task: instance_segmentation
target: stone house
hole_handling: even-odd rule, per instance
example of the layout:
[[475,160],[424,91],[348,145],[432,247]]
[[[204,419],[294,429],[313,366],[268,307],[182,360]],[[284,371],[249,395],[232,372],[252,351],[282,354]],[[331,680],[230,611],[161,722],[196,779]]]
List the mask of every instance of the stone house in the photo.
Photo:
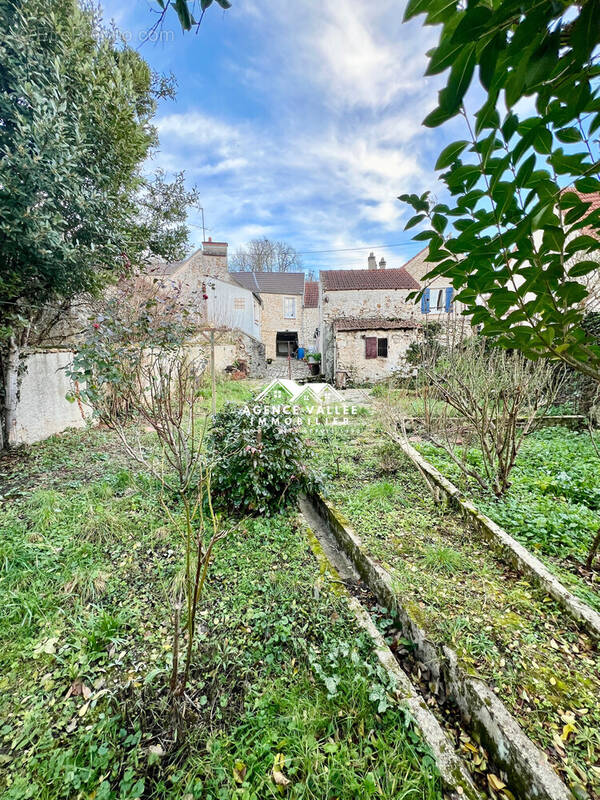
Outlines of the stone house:
[[216,353],[217,370],[221,371],[235,361],[244,361],[248,366],[251,375],[258,377],[265,374],[265,357],[261,334],[262,300],[258,292],[240,285],[228,270],[227,243],[209,240],[182,262],[155,265],[150,272],[168,291],[169,285],[177,286],[182,298],[189,302],[190,310],[197,313],[200,323],[230,330],[220,335]]
[[416,320],[407,319],[391,320],[383,318],[343,318],[334,321],[332,326],[335,344],[333,350],[333,372],[338,386],[343,387],[350,380],[354,382],[372,382],[383,379],[396,372],[402,372],[406,363],[406,352],[410,345],[421,337],[423,328],[422,324]]
[[229,277],[238,285],[257,294],[262,302],[261,337],[266,349],[267,359],[287,358],[288,350],[293,355],[299,347],[306,347],[304,336],[304,309],[305,279],[302,273],[252,272],[230,272]]
[[[348,378],[356,382],[370,381],[390,374],[400,367],[405,352],[411,341],[416,341],[423,316],[419,307],[408,295],[420,290],[420,284],[404,269],[387,269],[383,259],[378,263],[371,253],[366,270],[329,270],[320,272],[320,321],[322,364],[324,373],[328,379],[338,378],[342,382]],[[373,353],[373,339],[376,340],[377,351]],[[347,374],[336,377],[336,370]],[[395,331],[386,335],[381,331]]]

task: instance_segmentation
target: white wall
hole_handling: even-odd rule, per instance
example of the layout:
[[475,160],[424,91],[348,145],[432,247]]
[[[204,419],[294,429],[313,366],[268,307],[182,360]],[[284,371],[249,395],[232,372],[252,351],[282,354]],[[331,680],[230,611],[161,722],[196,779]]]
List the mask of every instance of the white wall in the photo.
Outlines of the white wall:
[[[56,351],[30,353],[26,358],[26,370],[23,375],[20,388],[20,397],[17,408],[15,442],[19,444],[36,442],[71,427],[84,427],[85,421],[78,403],[67,401],[66,396],[73,388],[64,368],[71,363],[73,355],[71,351]],[[85,415],[90,416],[90,410],[82,406]]]

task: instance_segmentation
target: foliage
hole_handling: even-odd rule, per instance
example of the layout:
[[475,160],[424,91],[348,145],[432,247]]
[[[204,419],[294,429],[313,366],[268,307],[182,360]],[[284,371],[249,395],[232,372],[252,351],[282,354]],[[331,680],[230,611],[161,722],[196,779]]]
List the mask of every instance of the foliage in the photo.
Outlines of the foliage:
[[[423,418],[429,439],[446,453],[465,475],[475,480],[484,491],[489,490],[500,498],[510,486],[510,474],[525,436],[537,426],[549,407],[553,404],[557,389],[557,379],[550,365],[542,361],[532,362],[516,351],[510,352],[496,348],[487,349],[484,338],[472,337],[461,346],[449,351],[441,359],[436,346],[432,359],[424,361],[417,385],[417,393],[424,404]],[[388,429],[391,437],[405,437],[404,411],[390,400]],[[481,455],[476,464],[468,458],[469,449],[476,445]]]
[[443,328],[442,324],[436,321],[427,323],[423,330],[424,337],[422,341],[412,341],[406,351],[405,357],[408,364],[415,366],[419,366],[425,358],[429,359],[434,358],[436,361],[443,351],[443,345],[439,338]]
[[[406,19],[425,12],[427,24],[442,24],[439,45],[429,53],[429,76],[449,70],[445,88],[439,94],[439,106],[423,122],[433,128],[460,113],[465,119],[466,137],[443,148],[436,166],[452,200],[451,204],[431,202],[429,194],[401,196],[415,211],[406,228],[428,221],[430,227],[414,238],[429,242],[428,260],[432,267],[429,277],[445,275],[457,291],[456,297],[484,334],[531,357],[547,356],[563,361],[597,381],[600,377],[600,347],[582,326],[588,294],[587,280],[597,272],[600,244],[600,210],[589,203],[600,189],[598,139],[595,135],[600,125],[599,68],[593,55],[600,41],[599,0],[575,4],[566,0],[522,4],[507,0],[441,3],[436,0],[410,0],[406,10]],[[473,115],[465,109],[464,99],[477,67],[485,103]],[[535,101],[535,112],[526,111]]]
[[186,223],[189,207],[197,206],[199,201],[199,192],[195,186],[189,191],[185,185],[184,171],[177,172],[171,181],[167,180],[164,170],[158,170],[152,178],[144,179],[141,193],[138,200],[138,217],[136,221],[136,235],[140,241],[140,245],[147,248],[152,255],[156,255],[171,263],[184,259],[189,250],[189,229]]
[[[195,27],[198,32],[205,13],[212,4],[214,0],[200,0],[199,4],[200,8],[200,16],[196,18],[196,12],[197,0],[155,0],[161,10],[157,21],[154,27],[155,28],[161,25],[170,6],[174,9],[177,15],[183,31],[188,31]],[[224,10],[230,9],[232,4],[227,0],[216,0],[217,4]]]
[[[492,501],[485,495],[478,496],[478,503],[487,514],[523,543],[541,554],[584,562],[594,534],[600,523],[600,461],[588,433],[579,433],[562,428],[551,427],[541,429],[526,437],[511,474],[511,488],[501,501]],[[448,459],[435,448],[422,446],[430,459],[452,479],[460,478],[460,474]],[[479,450],[474,449],[467,454],[469,463],[476,464],[480,458]]]
[[[170,800],[243,796],[254,799],[279,796],[271,773],[276,755],[283,753],[289,798],[327,797],[332,791],[342,800],[371,796],[391,800],[406,792],[423,800],[440,800],[442,792],[436,770],[404,711],[388,698],[389,708],[378,714],[377,705],[390,687],[379,680],[371,652],[350,618],[344,600],[329,589],[291,516],[249,520],[241,536],[223,540],[206,587],[201,617],[201,643],[192,670],[198,712],[177,743],[168,736],[166,695],[172,654],[169,611],[163,592],[183,567],[178,535],[165,521],[154,478],[127,465],[113,432],[96,429],[71,432],[45,441],[2,463],[7,482],[20,492],[0,508],[0,621],[0,794],[8,800],[70,800],[79,794],[109,800],[152,796]],[[100,571],[107,575],[104,589],[92,599],[62,590],[75,572],[92,575]],[[102,509],[101,517],[115,519],[104,540],[90,539],[85,531],[91,508]],[[317,659],[328,676],[336,676],[337,691],[332,698],[311,663]]]
[[309,492],[317,487],[319,479],[306,468],[307,445],[300,428],[296,427],[293,419],[280,414],[271,413],[270,407],[257,404],[241,407],[228,403],[216,416],[207,442],[214,457],[213,478],[213,489],[219,503],[238,513],[272,514],[295,502],[301,493]]
[[232,269],[241,271],[264,272],[297,272],[302,270],[302,259],[296,250],[290,245],[281,241],[273,241],[264,237],[260,239],[253,239],[243,248],[239,248],[230,259]]
[[0,395],[2,399],[2,430],[9,443],[13,441],[18,390],[21,348],[27,344],[39,319],[51,305],[59,306],[84,292],[94,292],[134,264],[149,243],[135,224],[137,211],[135,202],[141,182],[140,167],[157,141],[151,120],[155,110],[157,94],[150,69],[136,51],[122,44],[114,32],[104,30],[95,12],[81,9],[76,0],[54,0],[49,4],[36,0],[25,4],[2,0],[0,7],[2,30],[0,88],[0,293]]

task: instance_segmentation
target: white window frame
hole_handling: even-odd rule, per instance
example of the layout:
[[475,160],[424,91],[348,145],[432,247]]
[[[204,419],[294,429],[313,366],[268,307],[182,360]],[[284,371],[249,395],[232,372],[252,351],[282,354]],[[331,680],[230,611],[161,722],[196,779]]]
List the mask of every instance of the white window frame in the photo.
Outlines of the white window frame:
[[233,306],[234,310],[239,311],[246,311],[246,297],[234,297],[233,302]]
[[[283,315],[284,319],[297,319],[297,308],[296,297],[286,296],[283,299]],[[287,313],[288,302],[292,307],[291,313]]]

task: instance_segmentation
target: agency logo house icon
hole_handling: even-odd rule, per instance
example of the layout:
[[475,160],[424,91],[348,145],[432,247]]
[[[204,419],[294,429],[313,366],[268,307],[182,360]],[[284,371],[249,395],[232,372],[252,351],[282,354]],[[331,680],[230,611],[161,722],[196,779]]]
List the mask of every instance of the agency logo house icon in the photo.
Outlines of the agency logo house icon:
[[301,385],[290,379],[274,379],[255,397],[259,401],[278,404],[285,403],[304,406],[307,402],[320,405],[343,404],[346,402],[341,394],[328,384],[324,383],[313,383]]

